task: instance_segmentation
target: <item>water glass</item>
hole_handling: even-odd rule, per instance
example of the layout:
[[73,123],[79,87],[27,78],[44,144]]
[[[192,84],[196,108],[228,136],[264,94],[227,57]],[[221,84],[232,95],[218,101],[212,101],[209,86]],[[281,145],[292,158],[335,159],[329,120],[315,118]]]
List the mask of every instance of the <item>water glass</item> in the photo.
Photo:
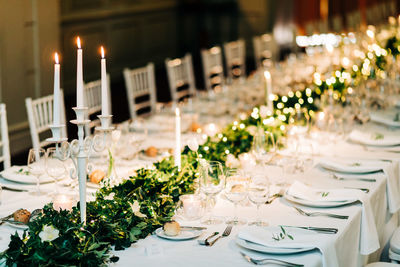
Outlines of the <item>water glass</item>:
[[237,213],[238,207],[237,207],[240,202],[246,199],[248,192],[249,178],[246,173],[240,170],[228,170],[226,174],[225,196],[228,200],[234,204],[234,217],[226,221],[227,224],[232,225],[241,225],[246,224],[246,220],[239,218]]
[[249,185],[248,190],[248,197],[250,201],[256,205],[257,209],[257,216],[255,221],[254,222],[250,222],[249,225],[266,226],[268,226],[268,223],[260,218],[260,212],[259,212],[261,205],[265,204],[269,197],[270,185],[267,175],[263,174],[255,174],[251,176]]
[[58,195],[58,180],[59,180],[66,174],[66,170],[64,162],[66,161],[68,157],[67,156],[61,148],[57,147],[51,147],[47,149],[46,154],[45,160],[46,162],[46,171],[48,175],[54,179],[54,195]]
[[41,148],[37,149],[32,148],[29,151],[27,163],[28,168],[30,173],[35,176],[37,181],[36,184],[36,192],[32,192],[32,194],[37,195],[41,195],[40,186],[40,176],[44,174],[46,169],[45,166],[45,150]]

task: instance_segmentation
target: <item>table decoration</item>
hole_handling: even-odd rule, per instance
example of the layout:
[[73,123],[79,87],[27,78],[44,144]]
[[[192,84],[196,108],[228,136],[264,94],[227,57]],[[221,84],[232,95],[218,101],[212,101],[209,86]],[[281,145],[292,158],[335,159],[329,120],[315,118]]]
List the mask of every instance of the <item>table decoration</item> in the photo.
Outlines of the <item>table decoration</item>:
[[71,211],[72,209],[73,203],[72,199],[68,195],[62,194],[58,195],[56,195],[53,200],[53,208],[56,210],[66,210]]
[[195,220],[199,219],[204,215],[204,211],[205,207],[202,197],[198,194],[185,194],[187,195],[182,195],[179,197],[179,201],[177,205],[176,213],[179,217],[180,216],[186,220]]
[[181,167],[181,124],[180,109],[178,108],[176,108],[175,113],[175,147],[174,152],[175,166],[179,167],[177,168],[180,169]]

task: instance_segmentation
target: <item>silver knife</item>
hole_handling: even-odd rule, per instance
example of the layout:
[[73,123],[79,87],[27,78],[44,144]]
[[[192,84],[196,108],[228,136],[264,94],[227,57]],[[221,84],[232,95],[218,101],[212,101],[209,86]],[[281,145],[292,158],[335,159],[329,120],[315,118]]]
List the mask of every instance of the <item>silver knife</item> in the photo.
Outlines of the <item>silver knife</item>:
[[299,228],[302,229],[314,231],[322,233],[331,234],[335,234],[339,231],[338,230],[337,228],[329,228],[321,227],[303,226],[297,226],[281,225],[283,227]]

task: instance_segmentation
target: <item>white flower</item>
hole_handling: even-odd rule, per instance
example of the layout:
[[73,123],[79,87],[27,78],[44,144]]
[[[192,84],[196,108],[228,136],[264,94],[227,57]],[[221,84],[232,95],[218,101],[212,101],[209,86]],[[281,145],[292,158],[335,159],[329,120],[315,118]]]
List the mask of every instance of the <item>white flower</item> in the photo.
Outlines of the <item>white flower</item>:
[[264,106],[266,105],[262,105],[260,106],[260,110],[259,112],[261,117],[264,118],[268,116],[269,115],[271,115],[271,111],[270,107]]
[[111,193],[105,197],[103,198],[106,200],[113,200],[115,195],[115,193],[113,192]]
[[59,237],[59,230],[55,228],[51,225],[46,225],[44,226],[43,227],[42,232],[39,233],[39,236],[42,242],[48,242],[52,241],[57,238]]
[[230,154],[228,154],[227,157],[226,163],[225,163],[227,167],[232,168],[236,168],[240,167],[240,163],[238,159],[236,159],[234,155]]
[[118,142],[121,136],[121,131],[119,130],[115,130],[113,131],[112,132],[112,137],[111,135],[112,139],[113,144],[114,143]]
[[195,152],[198,150],[199,146],[199,145],[196,139],[194,138],[190,139],[188,142],[188,146],[190,149],[191,150]]
[[135,216],[142,218],[148,217],[146,215],[140,212],[140,206],[138,201],[134,201],[133,203],[129,203],[131,207],[132,211],[133,212]]
[[255,136],[257,132],[257,127],[253,125],[247,127],[247,133],[248,131],[250,135]]

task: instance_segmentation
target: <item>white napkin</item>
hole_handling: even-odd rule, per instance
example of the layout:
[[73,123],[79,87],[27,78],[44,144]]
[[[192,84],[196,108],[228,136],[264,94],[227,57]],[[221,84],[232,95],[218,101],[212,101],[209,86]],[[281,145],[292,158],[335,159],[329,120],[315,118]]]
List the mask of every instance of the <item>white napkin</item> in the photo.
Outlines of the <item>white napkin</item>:
[[400,139],[398,136],[390,135],[385,134],[380,137],[382,138],[375,138],[375,135],[380,133],[375,133],[363,132],[356,130],[355,130],[350,133],[349,138],[353,142],[371,146],[393,146],[400,145]]
[[393,117],[393,118],[388,117],[381,114],[375,113],[371,113],[370,116],[371,121],[381,123],[389,126],[396,127],[400,127],[400,122],[396,121],[393,120],[394,116]]
[[310,201],[317,201],[319,202],[324,201],[328,202],[345,201],[349,200],[352,201],[360,201],[362,204],[362,210],[360,244],[360,253],[363,255],[368,255],[379,249],[380,245],[377,231],[370,202],[366,194],[359,190],[355,189],[321,189],[308,186],[296,180],[287,191],[287,194],[299,198]]
[[242,239],[268,247],[287,248],[316,248],[321,251],[324,267],[338,267],[338,260],[334,244],[334,238],[332,238],[328,235],[298,228],[284,227],[285,231],[293,237],[293,240],[286,237],[284,239],[277,241],[272,238],[274,236],[282,232],[279,226],[263,227],[252,226],[243,228],[238,234],[238,237]]
[[399,169],[399,161],[386,162],[382,161],[364,160],[358,160],[353,162],[347,163],[336,161],[329,159],[321,159],[319,164],[323,167],[332,170],[341,172],[354,173],[365,173],[377,171],[383,171],[387,179],[386,187],[388,203],[389,211],[393,214],[397,212],[400,207],[400,197],[399,186],[398,182],[400,174]]

